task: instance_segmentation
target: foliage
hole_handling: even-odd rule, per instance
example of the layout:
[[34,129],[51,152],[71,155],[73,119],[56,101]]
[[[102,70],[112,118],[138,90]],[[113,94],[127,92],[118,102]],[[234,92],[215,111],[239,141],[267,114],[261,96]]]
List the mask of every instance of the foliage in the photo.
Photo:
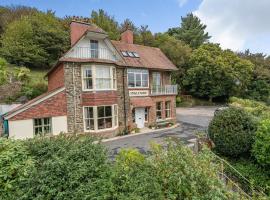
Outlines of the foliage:
[[24,67],[20,67],[15,70],[15,75],[14,73],[16,80],[17,80],[23,83],[28,83],[30,80],[31,79],[30,74],[31,72],[29,68]]
[[137,31],[137,27],[135,25],[131,20],[127,18],[127,19],[124,20],[122,24],[121,22],[120,29],[120,31],[123,32],[126,30],[133,30],[131,31],[135,32]]
[[191,47],[193,48],[197,48],[201,45],[206,42],[210,39],[210,37],[206,31],[205,33],[206,25],[202,24],[200,19],[196,16],[195,17],[192,13],[188,13],[186,17],[181,17],[181,27],[174,28],[170,28],[168,31],[169,35],[171,35],[177,38],[178,39],[183,41]]
[[8,24],[6,29],[2,36],[2,44],[1,53],[9,62],[20,66],[22,65],[30,67],[41,68],[45,68],[54,64],[59,57],[67,48],[69,46],[68,41],[68,33],[65,29],[62,23],[55,17],[54,13],[48,11],[47,13],[35,13],[31,15],[23,17]]
[[[234,168],[238,171],[254,185],[254,187],[260,191],[264,191],[267,195],[270,195],[270,170],[266,168],[263,168],[255,162],[250,158],[246,158],[242,157],[239,159],[227,159]],[[237,181],[241,186],[245,187],[246,185],[246,181],[242,179],[237,179]],[[227,173],[235,177],[237,177],[238,176],[234,174],[234,172],[228,169],[225,169]]]
[[257,79],[259,80],[254,79],[249,86],[248,85],[247,91],[245,95],[247,98],[259,101],[263,101],[269,104],[270,104],[270,81],[269,83],[265,80]]
[[0,138],[0,169],[1,167],[0,174],[0,199],[16,199],[16,195],[17,196],[23,195],[23,191],[17,188],[19,185],[23,185],[32,170],[34,165],[33,160],[28,151],[26,147],[22,141],[17,141],[10,139]]
[[270,119],[265,120],[261,121],[256,132],[255,139],[252,150],[253,150],[253,154],[256,159],[258,163],[267,168],[268,167],[269,169],[270,165]]
[[93,144],[93,138],[88,137],[64,136],[60,136],[55,138],[38,138],[30,140],[26,143],[32,156],[35,158],[36,162],[35,168],[31,173],[25,185],[25,192],[21,199],[106,199],[108,196],[112,186],[110,180],[111,169],[107,161],[106,153],[101,145]]
[[25,96],[29,99],[32,99],[46,92],[47,90],[47,84],[43,82],[39,82],[35,83],[31,83],[23,85],[21,93],[21,96]]
[[0,57],[0,85],[4,84],[7,80],[7,64],[6,60]]
[[94,9],[91,14],[91,21],[108,33],[110,39],[117,40],[120,38],[119,26],[117,21],[111,16],[107,14],[104,10],[100,9],[98,11],[94,11]]
[[231,106],[238,107],[242,108],[247,112],[259,119],[259,120],[264,119],[270,118],[270,107],[265,105],[265,103],[252,100],[247,99],[243,99],[234,97],[231,97],[229,100]]
[[155,39],[153,34],[152,33],[148,28],[148,25],[141,25],[140,28],[138,28],[134,38],[134,43],[139,44],[146,46],[152,46],[154,43],[154,39]]
[[208,133],[210,138],[215,144],[215,150],[224,155],[233,157],[237,157],[242,154],[247,153],[251,150],[251,147],[253,143],[253,139],[256,129],[257,122],[246,112],[242,109],[233,107],[220,111],[215,116],[211,122],[208,129]]
[[223,51],[217,44],[205,44],[193,51],[193,52],[190,58],[190,67],[187,71],[185,78],[183,82],[186,89],[192,94],[198,97],[202,97],[211,99],[218,97],[226,97],[234,95],[241,95],[246,89],[251,79],[252,75],[253,65],[248,61],[240,58],[231,51],[227,50]]

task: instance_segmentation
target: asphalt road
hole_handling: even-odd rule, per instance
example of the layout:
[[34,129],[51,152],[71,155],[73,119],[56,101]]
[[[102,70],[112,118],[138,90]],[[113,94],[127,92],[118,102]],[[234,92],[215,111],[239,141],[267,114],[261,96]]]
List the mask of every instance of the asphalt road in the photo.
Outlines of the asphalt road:
[[213,116],[216,107],[196,107],[192,108],[177,108],[177,121],[180,125],[173,129],[160,131],[152,133],[148,133],[139,135],[135,135],[130,137],[125,138],[121,138],[116,140],[104,142],[102,144],[107,148],[109,152],[109,156],[113,158],[122,148],[136,148],[142,153],[146,154],[149,150],[151,141],[152,142],[163,144],[166,142],[166,138],[173,137],[179,138],[183,143],[188,144],[190,139],[195,138],[195,133],[198,132],[205,131],[210,121]]

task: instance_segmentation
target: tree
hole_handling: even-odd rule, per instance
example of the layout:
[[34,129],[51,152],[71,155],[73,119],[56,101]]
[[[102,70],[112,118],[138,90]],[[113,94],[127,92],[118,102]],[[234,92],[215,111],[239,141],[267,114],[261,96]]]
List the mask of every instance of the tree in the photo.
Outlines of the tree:
[[192,52],[192,50],[188,45],[181,41],[174,38],[175,37],[170,36],[166,34],[159,33],[155,35],[155,38],[153,46],[160,48],[165,55],[177,66],[179,70],[173,73],[173,79],[177,84],[182,85],[183,74],[184,75],[187,69],[188,65],[188,61],[190,56]]
[[121,33],[122,32],[126,30],[133,30],[131,31],[136,32],[137,31],[137,27],[135,25],[131,20],[127,18],[127,19],[124,20],[124,21],[120,26]]
[[50,10],[46,13],[36,13],[32,15],[23,17],[19,20],[14,21],[8,25],[2,37],[2,48],[0,53],[11,63],[18,65],[22,65],[30,67],[45,68],[53,65],[60,56],[69,46],[69,40],[68,33],[61,22],[55,16]]
[[154,42],[154,37],[152,33],[148,28],[148,25],[141,25],[139,29],[138,28],[138,33],[139,34],[135,35],[135,43],[140,44],[147,46],[152,46]]
[[168,34],[173,36],[183,41],[187,44],[191,46],[192,48],[196,48],[198,47],[209,40],[210,39],[210,35],[209,37],[208,32],[205,32],[206,26],[207,25],[202,24],[200,19],[196,16],[195,17],[192,13],[188,13],[186,17],[181,17],[181,27],[177,28],[172,28],[168,30]]
[[246,89],[249,84],[252,77],[253,69],[253,64],[246,60],[240,58],[231,51],[227,50],[223,51],[217,44],[204,44],[191,53],[190,61],[189,63],[190,67],[187,71],[186,75],[183,82],[186,89],[192,94],[198,97],[210,98],[209,99],[211,102],[214,97],[228,97],[233,95],[237,96],[241,96]]
[[120,34],[118,22],[111,16],[107,14],[104,10],[100,9],[97,11],[92,11],[91,15],[91,19],[92,23],[94,23],[108,33],[110,39],[117,40],[120,38]]
[[1,58],[0,59],[0,85],[4,84],[6,82],[7,78],[7,63],[5,59]]

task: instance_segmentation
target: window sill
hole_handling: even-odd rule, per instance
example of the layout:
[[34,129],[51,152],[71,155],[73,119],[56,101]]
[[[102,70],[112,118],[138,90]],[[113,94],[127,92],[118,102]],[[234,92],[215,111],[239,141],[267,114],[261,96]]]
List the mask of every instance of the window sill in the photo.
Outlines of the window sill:
[[89,133],[99,133],[109,131],[113,131],[117,129],[119,127],[117,126],[114,127],[106,129],[94,130],[84,130],[84,132]]
[[117,89],[101,89],[97,90],[91,89],[83,89],[82,92],[93,92],[106,91],[117,91]]

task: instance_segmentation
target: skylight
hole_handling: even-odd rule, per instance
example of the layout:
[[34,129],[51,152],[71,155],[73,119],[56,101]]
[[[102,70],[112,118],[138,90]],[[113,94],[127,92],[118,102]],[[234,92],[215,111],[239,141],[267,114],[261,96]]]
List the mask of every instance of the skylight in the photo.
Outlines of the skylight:
[[129,56],[127,52],[125,51],[121,51],[121,52],[124,57],[128,57]]
[[140,57],[138,53],[137,52],[125,51],[121,51],[122,55],[125,57],[139,58]]
[[139,54],[135,52],[132,52],[136,58],[139,58]]
[[133,53],[128,51],[129,52],[127,52],[130,57],[135,57]]

